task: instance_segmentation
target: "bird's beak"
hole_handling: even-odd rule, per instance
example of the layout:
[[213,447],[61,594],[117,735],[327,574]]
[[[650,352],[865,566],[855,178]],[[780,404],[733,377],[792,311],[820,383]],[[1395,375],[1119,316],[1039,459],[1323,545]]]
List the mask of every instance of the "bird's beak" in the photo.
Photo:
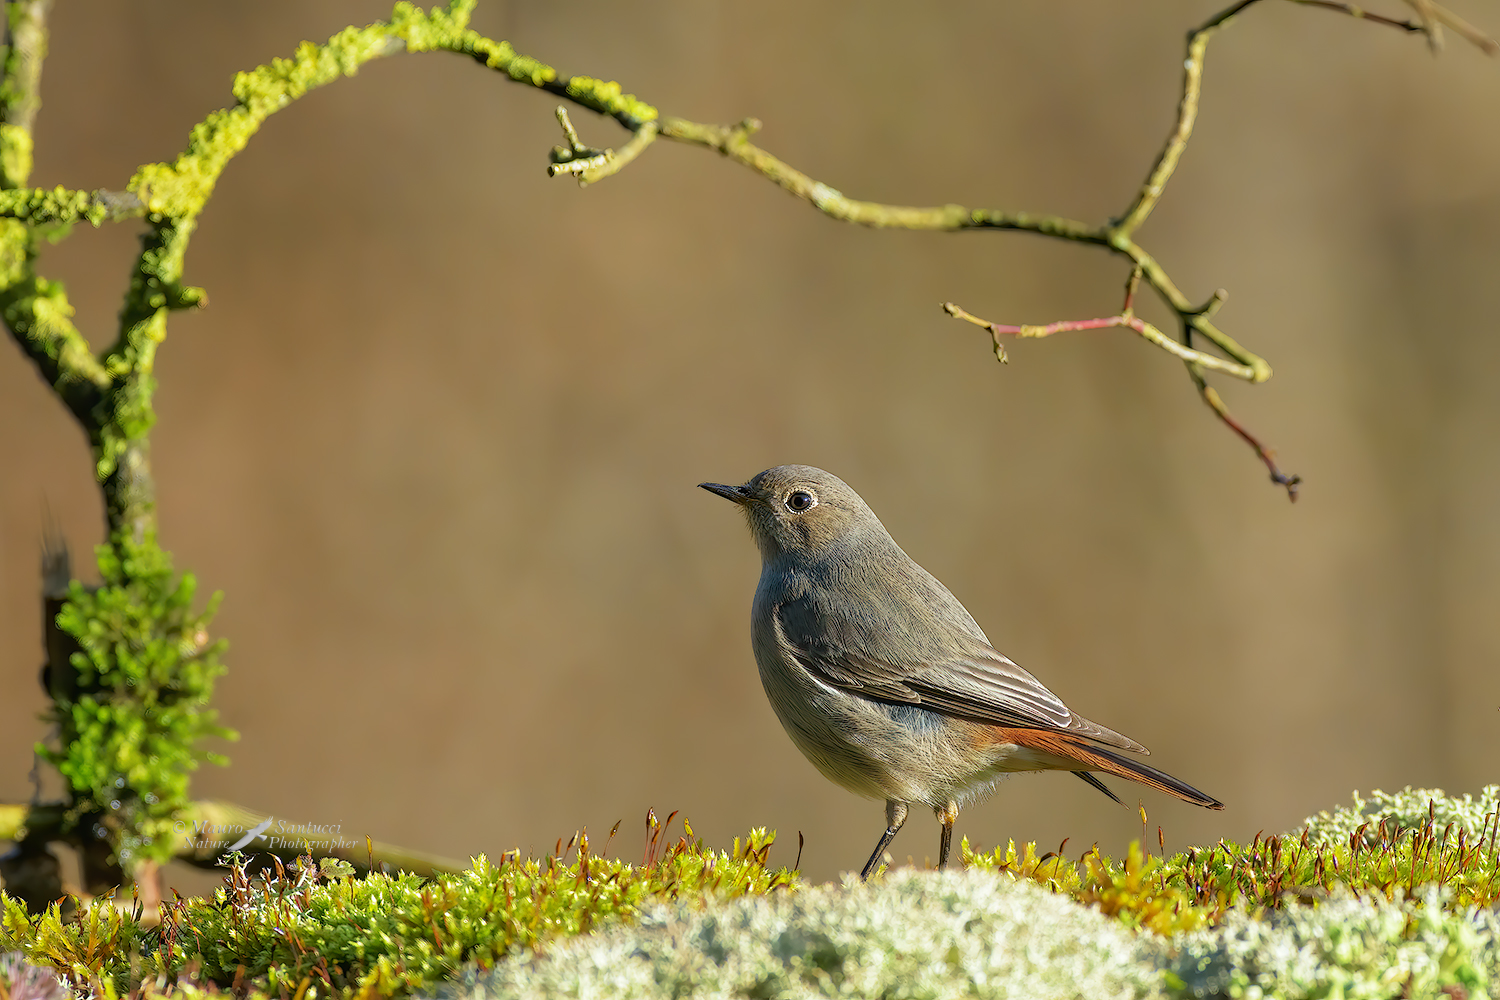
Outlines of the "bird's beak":
[[751,499],[742,486],[733,486],[722,484],[705,482],[697,485],[702,488],[742,506],[748,504]]

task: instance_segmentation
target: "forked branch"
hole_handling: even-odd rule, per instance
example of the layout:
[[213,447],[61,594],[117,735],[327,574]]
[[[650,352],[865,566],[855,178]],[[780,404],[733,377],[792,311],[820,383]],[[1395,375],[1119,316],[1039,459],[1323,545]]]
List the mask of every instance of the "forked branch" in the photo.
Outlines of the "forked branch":
[[[985,229],[1021,231],[1103,247],[1131,262],[1131,285],[1144,280],[1177,317],[1183,331],[1179,340],[1135,315],[1129,304],[1116,316],[1011,327],[981,319],[950,302],[943,307],[951,315],[988,329],[999,360],[1007,361],[1001,336],[1044,337],[1060,332],[1128,328],[1150,343],[1185,362],[1199,392],[1217,415],[1255,450],[1294,500],[1299,477],[1281,474],[1265,447],[1229,416],[1217,394],[1204,381],[1204,371],[1214,371],[1257,384],[1272,376],[1269,364],[1219,328],[1212,319],[1225,297],[1221,289],[1204,305],[1194,305],[1134,236],[1158,203],[1191,138],[1198,113],[1207,45],[1215,33],[1260,0],[1239,0],[1189,33],[1177,120],[1132,204],[1118,217],[1097,226],[1057,216],[949,205],[930,207],[899,206],[856,200],[792,167],[750,141],[761,122],[748,118],[732,126],[708,125],[667,116],[654,130],[637,108],[632,116],[622,116],[615,108],[596,108],[637,133],[629,145],[631,159],[657,136],[709,148],[754,171],[836,220],[872,227],[938,231]],[[1416,8],[1422,20],[1408,21],[1376,14],[1340,0],[1291,0],[1409,32],[1424,33],[1435,46],[1441,39],[1439,23],[1447,25],[1491,55],[1500,48],[1493,40],[1431,0],[1405,0]],[[553,167],[553,173],[574,173],[582,186],[617,172],[629,158],[607,156],[579,167]],[[546,89],[574,93],[573,81],[561,82],[549,77]],[[1203,336],[1218,354],[1193,347],[1194,333]],[[580,147],[570,123],[564,122],[571,149]],[[598,81],[578,77],[591,89]]]

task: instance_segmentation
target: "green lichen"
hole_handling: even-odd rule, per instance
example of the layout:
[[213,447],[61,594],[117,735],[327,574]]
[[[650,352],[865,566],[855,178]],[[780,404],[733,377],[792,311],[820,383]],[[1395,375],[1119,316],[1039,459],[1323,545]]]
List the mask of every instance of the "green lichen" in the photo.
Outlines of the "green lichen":
[[8,123],[0,123],[0,181],[6,188],[14,188],[24,184],[31,172],[33,161],[33,139],[29,130],[20,126]]
[[567,81],[566,94],[581,105],[611,117],[626,118],[638,123],[655,120],[658,116],[657,109],[641,101],[631,94],[622,94],[620,85],[613,81],[606,81],[584,76],[574,76]]
[[90,192],[71,190],[59,186],[49,190],[41,188],[22,188],[0,191],[0,216],[23,221],[33,225],[54,225],[83,221],[98,226],[108,215],[108,208],[97,196]]
[[467,27],[477,0],[454,0],[447,9],[437,8],[425,13],[419,8],[406,2],[396,3],[390,23],[395,34],[404,40],[408,49],[415,52],[450,49],[467,35],[474,35]]
[[555,81],[559,75],[554,68],[532,57],[517,53],[508,42],[491,40],[472,32],[465,32],[457,46],[451,46],[452,50],[468,54],[480,60],[488,67],[504,73],[514,81],[527,83],[536,87],[542,87]]

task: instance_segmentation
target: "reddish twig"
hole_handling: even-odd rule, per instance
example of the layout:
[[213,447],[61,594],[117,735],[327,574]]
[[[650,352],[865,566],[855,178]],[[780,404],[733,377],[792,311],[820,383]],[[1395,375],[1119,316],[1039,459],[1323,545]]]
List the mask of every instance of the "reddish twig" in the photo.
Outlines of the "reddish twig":
[[948,301],[941,306],[947,314],[988,330],[992,336],[996,358],[1002,363],[1008,363],[1008,357],[1001,339],[1002,335],[1029,338],[1041,338],[1064,332],[1118,328],[1130,329],[1146,340],[1190,364],[1249,379],[1249,367],[1193,349],[1166,335],[1156,327],[1127,310],[1112,316],[1081,320],[1060,321],[1044,325],[1010,325],[994,323],[973,315],[954,303]]
[[1208,385],[1201,372],[1189,365],[1189,371],[1205,403],[1212,409],[1219,419],[1251,447],[1268,469],[1272,482],[1286,489],[1290,501],[1295,503],[1302,480],[1300,475],[1283,473],[1274,459],[1274,453],[1230,414],[1222,399],[1213,387]]
[[[1001,336],[1040,338],[1064,332],[1120,328],[1129,329],[1182,358],[1201,396],[1223,423],[1254,449],[1269,471],[1272,481],[1286,489],[1290,500],[1296,502],[1301,476],[1284,474],[1276,463],[1272,452],[1231,415],[1217,392],[1207,383],[1202,370],[1207,367],[1221,368],[1232,363],[1196,350],[1188,345],[1168,338],[1157,328],[1133,313],[1134,298],[1142,276],[1142,268],[1136,267],[1127,281],[1121,312],[1112,316],[1080,320],[1065,320],[1043,325],[1006,325],[985,320],[970,313],[953,303],[944,303],[943,308],[949,315],[986,329],[993,339],[997,361],[1008,363]],[[1219,289],[1206,305],[1196,310],[1192,315],[1211,316],[1225,300],[1226,293]],[[1190,340],[1191,328],[1186,328],[1184,340]]]

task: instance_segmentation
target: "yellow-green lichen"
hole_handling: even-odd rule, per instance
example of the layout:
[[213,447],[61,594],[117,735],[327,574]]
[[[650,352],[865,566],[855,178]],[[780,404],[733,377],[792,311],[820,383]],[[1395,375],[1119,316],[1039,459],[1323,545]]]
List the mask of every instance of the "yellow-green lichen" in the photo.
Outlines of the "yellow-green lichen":
[[623,116],[642,122],[655,120],[659,114],[656,108],[641,101],[631,94],[622,94],[620,85],[613,81],[605,81],[585,76],[576,76],[569,79],[566,87],[568,96],[582,105],[598,112],[612,116]]
[[50,190],[39,188],[20,188],[0,191],[0,216],[24,221],[39,226],[53,226],[83,220],[98,226],[108,214],[106,205],[91,192],[71,190],[59,186]]
[[554,68],[532,57],[520,54],[506,41],[492,41],[472,32],[466,32],[461,42],[462,47],[456,50],[484,57],[486,66],[506,73],[511,79],[540,87],[556,80],[558,75]]
[[467,32],[467,27],[477,0],[456,0],[445,10],[438,7],[427,13],[407,2],[396,3],[390,22],[394,33],[404,40],[409,50],[413,52],[452,48]]
[[24,184],[29,176],[32,168],[33,148],[33,139],[29,130],[17,125],[6,123],[0,125],[0,173],[3,177],[4,187],[14,187]]

